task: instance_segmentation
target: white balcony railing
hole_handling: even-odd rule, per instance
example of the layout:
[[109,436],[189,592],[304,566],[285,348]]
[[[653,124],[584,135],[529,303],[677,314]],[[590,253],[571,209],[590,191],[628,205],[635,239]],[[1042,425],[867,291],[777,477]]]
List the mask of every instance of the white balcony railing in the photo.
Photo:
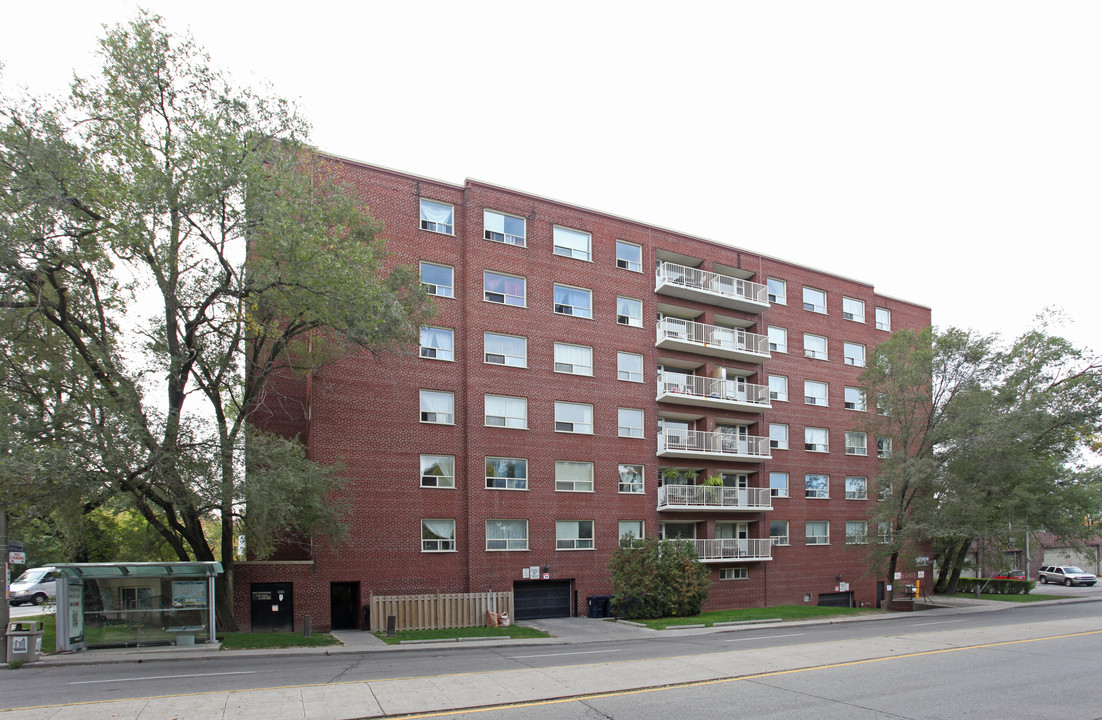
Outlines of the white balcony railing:
[[661,372],[658,377],[658,399],[662,401],[696,405],[710,406],[755,411],[760,411],[771,408],[769,390],[767,386],[735,381],[669,372]]
[[710,562],[740,560],[771,560],[771,539],[765,539],[707,539],[681,540],[681,542],[693,543],[701,562]]
[[657,324],[657,334],[656,345],[659,347],[683,350],[750,362],[758,362],[769,358],[769,346],[767,336],[749,332],[741,328],[733,328],[710,325],[675,317],[664,317]]
[[760,511],[772,509],[770,489],[766,488],[746,488],[694,485],[666,485],[658,488],[658,510],[705,510]]
[[741,435],[732,433],[679,430],[663,430],[658,432],[658,455],[666,457],[703,457],[717,459],[752,461],[761,461],[771,458],[769,439],[765,437]]
[[683,298],[698,300],[730,308],[753,312],[761,312],[769,307],[767,286],[747,280],[668,262],[664,262],[656,267],[656,292]]

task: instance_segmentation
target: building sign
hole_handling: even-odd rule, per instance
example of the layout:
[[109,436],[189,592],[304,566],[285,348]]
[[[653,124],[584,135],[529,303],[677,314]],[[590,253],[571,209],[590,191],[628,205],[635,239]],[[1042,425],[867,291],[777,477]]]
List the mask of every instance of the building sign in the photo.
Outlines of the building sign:
[[206,598],[207,582],[200,580],[172,581],[172,607],[177,608],[203,608],[207,606]]
[[69,645],[83,642],[84,636],[83,587],[83,581],[76,579],[71,579],[66,581],[68,586]]

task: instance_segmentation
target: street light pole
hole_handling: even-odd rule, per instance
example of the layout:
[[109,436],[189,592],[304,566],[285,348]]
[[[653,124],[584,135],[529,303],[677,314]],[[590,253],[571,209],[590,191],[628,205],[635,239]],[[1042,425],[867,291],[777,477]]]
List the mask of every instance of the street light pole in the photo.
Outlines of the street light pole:
[[0,509],[0,557],[3,567],[3,590],[0,596],[0,662],[7,663],[7,629],[10,618],[10,613],[8,597],[10,574],[7,512]]

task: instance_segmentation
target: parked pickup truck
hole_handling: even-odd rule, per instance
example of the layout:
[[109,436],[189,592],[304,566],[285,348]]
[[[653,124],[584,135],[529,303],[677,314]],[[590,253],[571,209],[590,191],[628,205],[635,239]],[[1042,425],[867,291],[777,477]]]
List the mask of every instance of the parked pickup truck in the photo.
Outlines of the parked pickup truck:
[[1075,585],[1094,586],[1098,578],[1093,574],[1088,573],[1076,566],[1042,566],[1039,571],[1039,579],[1042,584],[1051,582],[1062,584],[1069,587]]

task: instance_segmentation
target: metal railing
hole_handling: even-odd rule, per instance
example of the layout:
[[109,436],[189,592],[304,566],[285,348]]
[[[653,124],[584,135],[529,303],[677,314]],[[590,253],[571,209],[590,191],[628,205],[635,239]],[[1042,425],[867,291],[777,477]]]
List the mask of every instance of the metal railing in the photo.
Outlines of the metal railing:
[[739,383],[735,381],[669,372],[661,372],[658,377],[658,394],[681,394],[698,397],[769,406],[770,402],[769,390],[767,386],[748,383]]
[[681,430],[663,430],[658,433],[658,453],[666,451],[679,452],[694,452],[716,454],[727,454],[735,456],[754,456],[766,458],[771,456],[768,437],[739,435],[730,433]]
[[693,543],[699,557],[700,561],[750,559],[771,559],[771,539],[765,539],[708,539],[680,540],[680,542]]
[[748,332],[741,328],[730,328],[704,324],[679,318],[667,317],[661,319],[657,325],[657,341],[672,339],[719,347],[732,352],[746,352],[769,356],[768,336]]
[[767,286],[750,281],[669,262],[662,262],[656,269],[656,286],[666,283],[671,283],[727,297],[741,299],[757,303],[768,304],[768,295]]
[[694,485],[665,485],[658,488],[658,509],[679,508],[717,508],[759,510],[772,508],[770,490],[766,488],[746,488]]

